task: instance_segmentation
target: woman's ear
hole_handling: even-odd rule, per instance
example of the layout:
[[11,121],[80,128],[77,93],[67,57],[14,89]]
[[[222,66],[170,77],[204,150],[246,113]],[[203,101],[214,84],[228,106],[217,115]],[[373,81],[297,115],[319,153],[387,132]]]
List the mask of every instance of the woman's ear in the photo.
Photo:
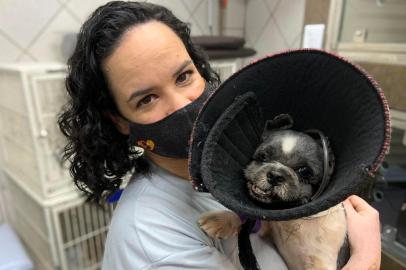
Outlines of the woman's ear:
[[106,115],[114,124],[119,132],[124,135],[129,135],[130,133],[130,131],[129,122],[121,116],[110,112],[109,111]]

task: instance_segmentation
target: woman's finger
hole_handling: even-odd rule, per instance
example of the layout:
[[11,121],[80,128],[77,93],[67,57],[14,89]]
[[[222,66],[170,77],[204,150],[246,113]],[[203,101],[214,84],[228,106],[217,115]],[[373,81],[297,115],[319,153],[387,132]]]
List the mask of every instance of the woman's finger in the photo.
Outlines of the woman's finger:
[[353,215],[357,213],[354,208],[349,199],[347,198],[344,202],[343,200],[343,204],[346,214],[347,215]]
[[347,227],[349,240],[351,248],[351,258],[348,264],[342,269],[379,269],[380,261],[380,251],[381,253],[379,218],[378,212],[364,200],[356,195],[350,196],[343,202],[347,216]]
[[357,213],[360,213],[371,210],[372,208],[367,202],[358,196],[354,195],[351,195],[348,199],[353,207]]

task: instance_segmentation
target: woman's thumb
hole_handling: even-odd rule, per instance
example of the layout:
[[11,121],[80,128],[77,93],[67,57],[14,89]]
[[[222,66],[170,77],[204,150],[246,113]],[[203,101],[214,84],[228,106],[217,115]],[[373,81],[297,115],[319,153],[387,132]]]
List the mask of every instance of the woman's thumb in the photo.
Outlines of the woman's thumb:
[[345,210],[345,211],[348,216],[353,215],[357,213],[352,204],[350,200],[349,199],[348,197],[343,203]]

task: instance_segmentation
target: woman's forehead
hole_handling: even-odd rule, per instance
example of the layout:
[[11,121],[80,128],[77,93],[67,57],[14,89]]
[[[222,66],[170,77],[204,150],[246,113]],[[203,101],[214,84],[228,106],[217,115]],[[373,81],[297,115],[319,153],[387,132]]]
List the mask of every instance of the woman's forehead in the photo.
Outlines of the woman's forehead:
[[187,54],[186,48],[180,39],[171,28],[160,22],[154,21],[149,22],[134,26],[125,32],[118,45],[113,52],[105,61],[106,70],[109,71],[119,68],[128,68],[128,66],[135,67],[143,66],[148,64],[152,61],[163,61],[167,59],[167,57],[172,58]]
[[121,86],[131,80],[131,83],[141,83],[151,77],[156,76],[160,77],[171,73],[182,63],[190,58],[183,43],[173,30],[164,24],[156,21],[153,21],[130,28],[123,36],[119,44],[112,54],[104,61],[103,66],[109,81],[112,86]]

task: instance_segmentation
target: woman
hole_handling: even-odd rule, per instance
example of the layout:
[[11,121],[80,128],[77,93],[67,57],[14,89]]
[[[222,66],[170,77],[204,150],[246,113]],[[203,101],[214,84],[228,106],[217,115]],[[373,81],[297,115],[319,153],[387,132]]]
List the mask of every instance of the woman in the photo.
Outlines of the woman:
[[[219,79],[210,67],[205,57],[190,41],[190,31],[187,25],[179,20],[167,9],[153,4],[132,2],[110,2],[96,10],[82,26],[74,53],[69,61],[69,72],[66,82],[71,101],[61,114],[58,122],[69,143],[66,148],[65,157],[71,161],[71,171],[76,185],[92,199],[98,201],[115,192],[128,172],[133,173],[132,179],[124,191],[114,213],[106,243],[102,269],[239,269],[236,238],[221,241],[208,238],[197,226],[196,221],[201,213],[224,208],[210,194],[194,192],[189,180],[186,154],[190,124],[179,120],[192,118],[212,86],[218,85]],[[345,201],[348,217],[349,234],[352,250],[351,258],[345,269],[380,269],[380,246],[379,221],[377,212],[357,196],[353,196]],[[257,237],[252,245],[262,248],[256,253],[263,269],[287,269],[270,245],[264,244]],[[132,147],[134,142],[145,149],[143,156]],[[146,135],[153,140],[144,140]],[[128,145],[130,134],[132,144]]]

